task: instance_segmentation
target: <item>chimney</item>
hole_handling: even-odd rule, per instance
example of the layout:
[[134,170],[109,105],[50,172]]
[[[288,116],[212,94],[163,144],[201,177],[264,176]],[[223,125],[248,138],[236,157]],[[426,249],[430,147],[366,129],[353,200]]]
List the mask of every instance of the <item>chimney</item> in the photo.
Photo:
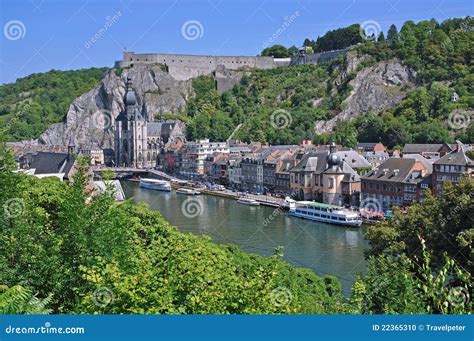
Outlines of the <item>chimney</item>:
[[388,174],[388,169],[383,169],[383,172],[385,176]]

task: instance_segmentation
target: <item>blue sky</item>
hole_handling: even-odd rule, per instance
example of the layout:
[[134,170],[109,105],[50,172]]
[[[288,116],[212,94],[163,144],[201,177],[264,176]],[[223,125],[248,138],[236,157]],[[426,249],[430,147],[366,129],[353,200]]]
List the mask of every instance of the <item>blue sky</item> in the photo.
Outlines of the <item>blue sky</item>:
[[[376,1],[358,0],[276,0],[104,0],[0,0],[0,21],[2,32],[0,39],[0,83],[8,83],[32,73],[43,72],[53,69],[77,69],[95,66],[112,66],[115,60],[120,59],[124,48],[138,53],[151,52],[223,55],[255,55],[260,53],[265,43],[274,35],[274,43],[299,46],[306,37],[313,39],[329,30],[353,24],[374,21],[386,32],[392,22],[399,27],[407,20],[419,21],[433,17],[440,21],[453,17],[462,17],[474,14],[474,0],[438,0],[434,1],[416,0],[380,0]],[[186,22],[190,31],[182,30]],[[284,30],[276,31],[284,26]]]

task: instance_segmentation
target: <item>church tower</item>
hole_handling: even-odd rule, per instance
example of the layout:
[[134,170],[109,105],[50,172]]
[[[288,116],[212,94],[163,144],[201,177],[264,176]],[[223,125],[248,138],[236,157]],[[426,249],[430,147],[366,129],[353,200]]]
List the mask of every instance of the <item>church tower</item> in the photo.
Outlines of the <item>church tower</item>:
[[122,167],[142,168],[146,166],[144,160],[147,150],[147,123],[143,116],[138,109],[137,102],[137,97],[135,92],[132,87],[131,79],[127,78],[126,91],[124,99],[125,110],[117,117],[115,125],[115,150],[117,166]]

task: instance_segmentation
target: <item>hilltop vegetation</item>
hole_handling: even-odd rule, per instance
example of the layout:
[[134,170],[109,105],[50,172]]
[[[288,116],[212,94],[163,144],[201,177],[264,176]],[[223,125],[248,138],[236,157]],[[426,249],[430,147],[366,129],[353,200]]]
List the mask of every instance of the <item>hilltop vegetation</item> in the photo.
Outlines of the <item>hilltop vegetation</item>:
[[18,79],[15,83],[0,85],[0,128],[6,133],[8,141],[14,141],[37,138],[42,133],[52,124],[63,120],[71,103],[77,97],[93,88],[104,76],[106,68],[92,68],[83,70],[67,71],[52,70],[45,73],[33,74],[27,77]]
[[[355,77],[355,73],[350,73],[341,79],[340,69],[345,67],[345,58],[337,58],[330,62],[319,65],[306,65],[268,70],[257,70],[243,77],[242,82],[232,90],[219,96],[211,85],[205,92],[198,92],[197,98],[191,102],[186,113],[191,119],[188,131],[188,138],[201,138],[212,132],[217,127],[225,127],[221,134],[216,133],[212,138],[223,139],[239,124],[244,123],[236,136],[246,141],[255,140],[268,142],[272,144],[298,143],[304,138],[323,143],[331,139],[348,146],[353,146],[358,142],[368,142],[381,141],[390,147],[412,143],[433,143],[450,142],[456,137],[467,143],[474,143],[474,122],[469,111],[474,109],[474,69],[473,60],[474,42],[473,19],[469,17],[462,19],[450,19],[440,24],[435,21],[406,22],[399,32],[392,24],[386,40],[382,32],[377,40],[367,40],[355,48],[358,54],[368,56],[360,65],[357,71],[380,61],[398,59],[418,73],[418,87],[398,105],[376,115],[369,113],[350,123],[341,121],[332,134],[317,136],[314,132],[314,121],[328,119],[344,109],[344,101],[352,89],[349,82]],[[355,26],[347,29],[338,30],[318,39],[321,43],[344,37],[344,41],[354,39]],[[456,121],[449,125],[449,114],[457,109],[461,112],[457,115],[464,125]],[[451,103],[450,98],[454,91],[459,94],[459,100]],[[275,117],[279,117],[283,120],[275,122]]]

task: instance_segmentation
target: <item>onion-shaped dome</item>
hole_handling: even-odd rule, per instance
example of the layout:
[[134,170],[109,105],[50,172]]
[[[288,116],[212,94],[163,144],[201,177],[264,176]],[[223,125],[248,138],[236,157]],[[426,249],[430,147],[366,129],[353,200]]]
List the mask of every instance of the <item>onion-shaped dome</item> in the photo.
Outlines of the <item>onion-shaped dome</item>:
[[136,95],[134,90],[130,89],[128,89],[126,94],[125,97],[125,104],[131,106],[136,105],[137,101]]
[[127,82],[126,84],[127,90],[125,96],[125,105],[133,106],[136,105],[137,101],[136,94],[134,90],[132,89],[131,84],[131,78],[127,78]]
[[339,155],[331,153],[332,154],[328,154],[327,159],[328,166],[336,166],[340,164],[340,159]]

